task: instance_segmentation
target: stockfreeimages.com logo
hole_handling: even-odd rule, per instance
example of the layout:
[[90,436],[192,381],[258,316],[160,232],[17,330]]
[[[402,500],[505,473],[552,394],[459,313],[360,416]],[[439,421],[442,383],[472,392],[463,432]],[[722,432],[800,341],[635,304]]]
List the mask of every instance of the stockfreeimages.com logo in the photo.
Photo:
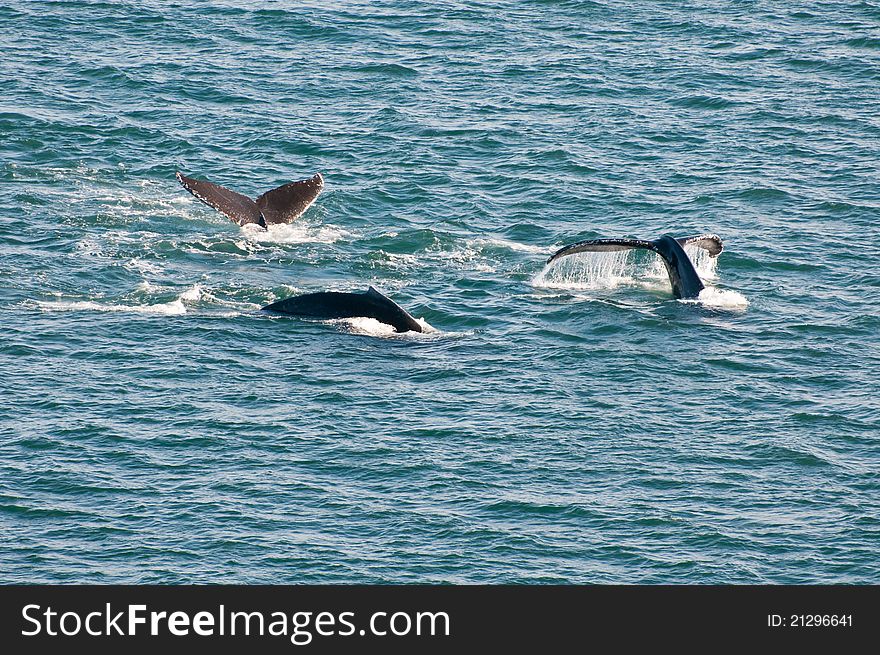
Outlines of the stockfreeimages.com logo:
[[373,612],[365,627],[358,628],[354,621],[355,612],[323,612],[301,611],[293,612],[229,611],[221,604],[215,612],[201,611],[193,613],[182,611],[149,611],[145,604],[129,604],[121,611],[114,610],[108,602],[104,608],[81,615],[73,611],[59,612],[51,608],[29,603],[22,608],[22,616],[26,624],[21,634],[27,637],[37,636],[68,637],[86,634],[90,636],[150,636],[169,635],[177,637],[268,636],[288,638],[293,645],[308,645],[316,636],[329,637],[366,636],[450,636],[450,618],[446,612]]

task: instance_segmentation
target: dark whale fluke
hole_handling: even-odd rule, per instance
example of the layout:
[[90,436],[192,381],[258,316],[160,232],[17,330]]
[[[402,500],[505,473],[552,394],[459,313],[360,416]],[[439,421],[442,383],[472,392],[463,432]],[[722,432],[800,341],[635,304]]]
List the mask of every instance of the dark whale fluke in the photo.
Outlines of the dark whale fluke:
[[582,252],[606,252],[633,249],[646,249],[657,253],[664,262],[672,285],[673,293],[676,298],[697,298],[704,287],[690,259],[682,248],[686,245],[693,245],[707,250],[710,256],[716,257],[723,251],[723,243],[716,234],[704,234],[678,239],[665,235],[653,241],[632,239],[599,239],[582,241],[562,248],[548,259],[548,264],[562,257]]
[[320,292],[291,297],[265,306],[261,310],[323,320],[362,317],[372,318],[394,327],[397,332],[404,332],[408,331],[423,332],[424,328],[409,313],[370,285],[368,291],[360,293],[340,292]]
[[316,199],[323,189],[324,183],[322,175],[317,173],[309,179],[292,182],[262,194],[255,202],[248,197],[221,186],[206,181],[193,179],[177,172],[176,176],[181,185],[199,200],[226,215],[239,225],[256,224],[265,227],[273,224],[290,223],[304,213]]

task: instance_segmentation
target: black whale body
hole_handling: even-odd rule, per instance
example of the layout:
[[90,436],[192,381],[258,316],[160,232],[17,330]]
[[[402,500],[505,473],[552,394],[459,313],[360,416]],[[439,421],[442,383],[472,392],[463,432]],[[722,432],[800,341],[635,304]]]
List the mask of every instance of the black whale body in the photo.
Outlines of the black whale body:
[[655,240],[623,239],[597,239],[578,242],[562,248],[552,255],[548,260],[548,264],[563,257],[583,252],[607,252],[634,249],[645,249],[657,253],[664,263],[671,283],[674,296],[680,299],[688,299],[697,298],[704,287],[690,259],[684,251],[683,246],[693,245],[707,250],[710,256],[716,257],[723,251],[723,243],[716,234],[705,234],[677,239],[667,234]]
[[372,318],[386,324],[393,326],[397,332],[423,332],[425,328],[405,310],[371,286],[366,292],[359,293],[343,292],[321,292],[305,294],[288,298],[263,307],[263,311],[324,320],[360,317]]

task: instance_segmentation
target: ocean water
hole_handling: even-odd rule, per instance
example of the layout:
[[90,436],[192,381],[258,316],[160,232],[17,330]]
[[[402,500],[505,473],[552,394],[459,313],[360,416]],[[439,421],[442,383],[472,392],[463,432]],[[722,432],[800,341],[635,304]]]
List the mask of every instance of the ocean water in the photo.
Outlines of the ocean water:
[[[880,583],[880,167],[880,2],[694,2],[528,1],[468,2],[72,1],[6,0],[0,11],[0,582],[733,583]],[[556,248],[583,238],[682,236],[719,233],[726,247],[716,262],[691,251],[709,288],[698,301],[676,302],[652,254],[581,255],[548,270],[543,263]],[[173,179],[177,169],[253,195],[321,170],[326,191],[299,221],[264,232],[240,228],[187,194]],[[260,306],[301,291],[365,289],[373,284],[435,329],[424,335],[397,335],[376,321],[314,322],[261,315]]]

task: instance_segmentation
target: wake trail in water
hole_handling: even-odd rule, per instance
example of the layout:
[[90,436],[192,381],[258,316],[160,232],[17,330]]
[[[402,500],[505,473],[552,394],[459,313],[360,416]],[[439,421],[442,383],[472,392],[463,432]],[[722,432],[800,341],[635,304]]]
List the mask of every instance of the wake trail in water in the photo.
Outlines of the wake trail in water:
[[125,312],[174,316],[186,314],[188,310],[180,297],[170,302],[147,305],[131,305],[111,303],[102,303],[94,301],[33,301],[36,306],[46,311],[89,311],[112,312]]
[[[221,316],[231,317],[237,316],[246,311],[252,311],[259,308],[259,304],[225,300],[204,289],[200,284],[195,284],[178,295],[175,299],[164,302],[149,302],[149,298],[142,302],[130,301],[105,302],[91,299],[87,300],[54,300],[50,301],[38,300],[26,301],[26,305],[33,306],[47,312],[80,311],[115,312],[172,316],[188,314],[195,306],[216,305],[228,309]],[[138,294],[154,294],[161,291],[161,288],[144,280],[137,287]]]

